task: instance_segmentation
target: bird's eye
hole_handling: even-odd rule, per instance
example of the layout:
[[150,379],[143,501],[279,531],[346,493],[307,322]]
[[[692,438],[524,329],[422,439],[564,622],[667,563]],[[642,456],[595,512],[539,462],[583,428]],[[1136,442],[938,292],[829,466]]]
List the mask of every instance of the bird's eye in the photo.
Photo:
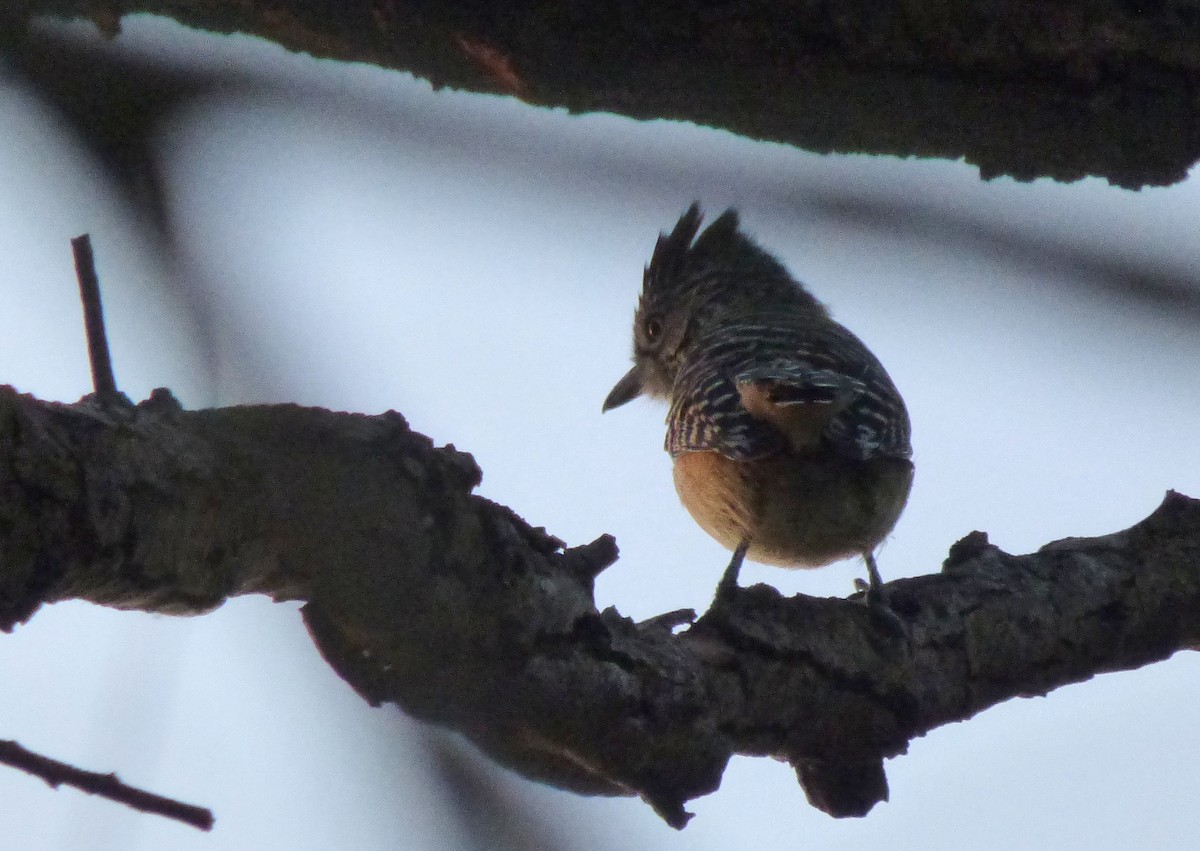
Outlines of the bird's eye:
[[661,320],[656,317],[651,317],[645,324],[645,334],[648,341],[653,342],[657,341],[662,334],[663,328]]

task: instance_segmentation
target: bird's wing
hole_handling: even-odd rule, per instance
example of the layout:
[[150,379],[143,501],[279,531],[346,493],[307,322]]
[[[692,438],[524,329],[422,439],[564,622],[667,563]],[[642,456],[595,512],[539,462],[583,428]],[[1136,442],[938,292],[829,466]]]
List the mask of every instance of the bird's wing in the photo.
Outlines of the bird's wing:
[[666,447],[673,456],[683,452],[713,450],[739,461],[760,457],[787,448],[803,449],[825,444],[846,457],[861,460],[877,457],[911,457],[909,420],[903,401],[881,364],[850,331],[834,323],[817,328],[775,322],[741,323],[723,329],[720,342],[700,350],[705,354],[682,368],[673,388]]
[[835,421],[865,390],[864,382],[833,370],[815,368],[810,362],[781,359],[746,369],[735,376],[734,381],[743,407],[755,418],[771,424],[781,431],[793,449],[800,450],[816,447],[826,441],[828,432]]
[[815,346],[827,354],[828,360],[818,365],[836,372],[854,384],[854,393],[830,421],[823,435],[829,444],[846,456],[863,460],[875,457],[910,458],[912,453],[910,420],[903,400],[884,367],[856,336],[839,324],[832,323],[814,332]]
[[716,451],[734,460],[751,460],[781,451],[787,447],[787,440],[777,428],[755,416],[742,404],[737,384],[717,363],[686,368],[677,377],[672,394],[672,402],[667,419],[666,450],[674,457],[687,452]]

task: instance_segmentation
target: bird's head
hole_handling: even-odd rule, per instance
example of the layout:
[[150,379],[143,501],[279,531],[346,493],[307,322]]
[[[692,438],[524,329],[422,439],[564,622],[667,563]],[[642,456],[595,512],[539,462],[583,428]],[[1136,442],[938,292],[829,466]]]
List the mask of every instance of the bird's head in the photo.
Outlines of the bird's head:
[[604,412],[624,404],[641,395],[668,400],[679,369],[698,340],[720,321],[775,308],[783,310],[811,310],[825,316],[825,309],[790,276],[785,268],[739,229],[738,213],[730,207],[697,237],[704,216],[695,202],[682,216],[669,234],[660,234],[651,259],[644,272],[643,287],[633,322],[633,367],[611,390],[603,405]]

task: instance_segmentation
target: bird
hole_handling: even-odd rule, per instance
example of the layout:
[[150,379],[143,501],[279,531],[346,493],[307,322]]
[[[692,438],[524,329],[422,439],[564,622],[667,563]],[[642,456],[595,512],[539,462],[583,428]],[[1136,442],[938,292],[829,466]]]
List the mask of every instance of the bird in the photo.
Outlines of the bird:
[[856,555],[863,557],[869,576],[865,597],[870,604],[882,601],[882,582],[873,553],[895,526],[907,502],[913,479],[910,419],[903,398],[877,357],[769,253],[741,229],[738,212],[730,207],[700,232],[704,217],[698,203],[692,203],[669,233],[661,233],[646,267],[633,325],[633,365],[602,402],[604,413],[643,395],[668,402],[664,447],[673,460],[674,483],[681,502],[699,526],[733,554],[718,586],[718,597],[735,589],[743,559],[785,567],[814,568]]

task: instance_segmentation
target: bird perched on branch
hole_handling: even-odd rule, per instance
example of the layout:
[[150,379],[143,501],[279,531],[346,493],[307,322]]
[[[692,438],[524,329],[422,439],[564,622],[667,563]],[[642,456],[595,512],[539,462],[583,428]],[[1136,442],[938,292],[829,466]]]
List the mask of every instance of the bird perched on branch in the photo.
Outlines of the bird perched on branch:
[[868,601],[876,601],[881,583],[873,552],[897,521],[907,501],[913,477],[909,418],[902,398],[877,358],[770,255],[740,230],[737,212],[730,208],[698,236],[703,216],[693,203],[669,234],[660,234],[645,276],[633,326],[633,367],[611,390],[603,405],[604,412],[644,395],[669,401],[665,447],[674,460],[674,479],[681,501],[700,526],[734,553],[717,593],[734,588],[743,558],[785,567],[817,567],[855,554],[864,557],[869,575]]

